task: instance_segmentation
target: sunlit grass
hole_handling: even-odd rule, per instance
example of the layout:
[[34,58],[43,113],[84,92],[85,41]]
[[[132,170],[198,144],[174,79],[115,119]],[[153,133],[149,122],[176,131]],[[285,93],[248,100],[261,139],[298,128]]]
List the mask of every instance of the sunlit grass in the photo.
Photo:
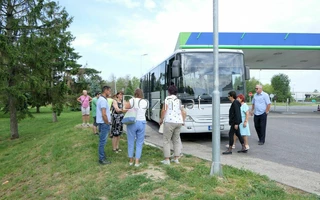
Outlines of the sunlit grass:
[[92,130],[88,128],[84,129],[74,127],[81,122],[81,112],[63,112],[57,123],[53,123],[50,108],[42,108],[40,114],[34,113],[35,118],[23,120],[19,125],[20,138],[16,140],[10,140],[9,121],[8,117],[0,117],[0,199],[155,199],[281,199],[317,199],[317,197],[294,189],[287,191],[286,187],[282,187],[265,177],[246,170],[239,170],[229,166],[223,166],[224,178],[209,176],[210,168],[210,163],[189,155],[181,158],[181,164],[172,164],[166,167],[160,163],[162,156],[161,150],[148,146],[144,146],[142,158],[142,166],[138,168],[128,165],[126,142],[125,134],[122,138],[120,145],[123,151],[117,155],[112,151],[110,138],[106,147],[106,154],[112,162],[112,165],[102,166],[97,163],[97,153],[98,137],[92,134]]

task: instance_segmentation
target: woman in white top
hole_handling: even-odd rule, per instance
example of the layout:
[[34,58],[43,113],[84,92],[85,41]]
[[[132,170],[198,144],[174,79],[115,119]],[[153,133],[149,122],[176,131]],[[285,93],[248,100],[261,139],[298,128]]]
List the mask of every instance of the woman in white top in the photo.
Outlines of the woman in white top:
[[180,133],[181,127],[184,123],[185,116],[181,108],[181,101],[177,98],[176,93],[177,95],[177,88],[173,85],[171,85],[168,89],[169,96],[165,98],[165,103],[162,108],[161,114],[160,125],[164,122],[163,135],[163,143],[164,141],[163,148],[164,157],[165,159],[161,163],[169,165],[170,163],[169,156],[170,158],[170,141],[172,141],[174,150],[174,158],[171,162],[179,163],[178,159],[180,155],[181,151],[180,142],[181,144]]
[[143,144],[144,144],[145,132],[146,122],[145,113],[148,106],[148,104],[147,100],[143,99],[143,91],[140,89],[136,89],[134,94],[134,98],[130,99],[128,104],[127,102],[125,108],[128,109],[134,108],[138,110],[137,111],[136,122],[127,126],[127,138],[128,148],[129,166],[133,165],[134,161],[133,154],[134,156],[134,146],[136,146],[135,155],[135,165],[133,166],[139,167],[140,165],[140,160],[142,152]]

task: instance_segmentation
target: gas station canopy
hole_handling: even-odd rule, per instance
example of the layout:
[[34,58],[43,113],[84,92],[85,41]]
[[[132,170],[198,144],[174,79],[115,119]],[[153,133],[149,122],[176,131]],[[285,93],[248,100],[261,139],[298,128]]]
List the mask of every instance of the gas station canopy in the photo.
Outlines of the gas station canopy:
[[[245,64],[249,66],[250,69],[266,69],[289,70],[320,70],[320,34],[316,33],[241,33],[221,32],[219,35],[219,49],[239,49],[243,50],[245,58]],[[175,49],[205,49],[213,48],[213,32],[181,32],[179,36]]]

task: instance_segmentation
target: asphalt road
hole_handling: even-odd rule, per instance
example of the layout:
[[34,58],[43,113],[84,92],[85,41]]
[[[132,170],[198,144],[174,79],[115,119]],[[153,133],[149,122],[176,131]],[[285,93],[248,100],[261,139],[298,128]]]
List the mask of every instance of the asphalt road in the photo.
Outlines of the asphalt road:
[[[314,112],[317,108],[314,106],[297,106],[289,108],[287,113],[287,107],[276,107],[276,111],[271,112],[268,116],[266,143],[263,145],[258,145],[258,138],[254,129],[252,116],[250,119],[250,124],[251,135],[249,138],[250,149],[246,156],[257,158],[268,161],[313,172],[320,173],[320,158],[319,154],[320,136],[320,112]],[[200,144],[211,148],[212,144],[211,139],[211,134],[186,134],[182,136],[182,143],[194,143],[195,145]],[[221,134],[221,151],[225,151],[226,149],[225,145],[228,144],[228,134]],[[158,129],[158,125],[152,122],[148,122],[149,126],[156,130]],[[240,144],[237,140],[236,148],[234,154],[240,148]]]

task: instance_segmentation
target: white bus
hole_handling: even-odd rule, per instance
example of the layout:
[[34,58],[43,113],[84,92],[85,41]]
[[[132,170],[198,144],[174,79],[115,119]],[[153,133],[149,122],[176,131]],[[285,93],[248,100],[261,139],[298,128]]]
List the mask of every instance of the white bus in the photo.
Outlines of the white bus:
[[[148,99],[149,103],[149,107],[146,113],[148,119],[159,123],[161,109],[165,98],[168,94],[167,87],[173,83],[178,89],[178,97],[186,109],[187,113],[185,124],[181,129],[181,133],[199,133],[212,132],[212,96],[214,83],[213,68],[213,49],[179,49],[157,66],[153,68],[140,78],[140,87],[144,92],[144,98]],[[220,131],[228,131],[230,128],[228,121],[230,102],[228,98],[228,92],[234,90],[238,94],[245,94],[245,80],[249,80],[249,68],[244,65],[244,56],[242,50],[227,50],[219,49],[219,79],[220,103]]]

